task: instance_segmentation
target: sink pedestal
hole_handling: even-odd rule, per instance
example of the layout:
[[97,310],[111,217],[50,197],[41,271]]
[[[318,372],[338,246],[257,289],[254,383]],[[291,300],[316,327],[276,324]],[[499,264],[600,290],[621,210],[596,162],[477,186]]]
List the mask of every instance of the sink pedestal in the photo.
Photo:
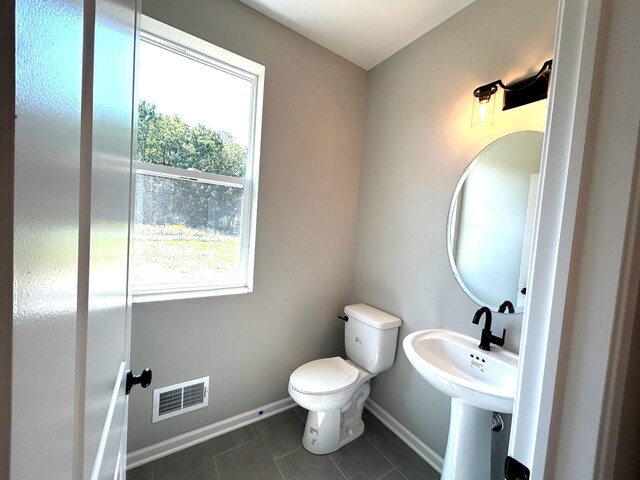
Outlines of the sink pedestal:
[[451,398],[451,409],[450,424],[441,480],[489,480],[491,471],[491,429],[493,412],[475,407],[457,398]]
[[409,360],[421,376],[437,389],[451,397],[451,412],[449,433],[441,480],[489,480],[491,475],[491,431],[493,411],[512,413],[517,381],[518,355],[499,347],[492,347],[490,351],[480,349],[476,339],[448,330],[435,329],[416,332],[408,335],[403,341],[403,347]]

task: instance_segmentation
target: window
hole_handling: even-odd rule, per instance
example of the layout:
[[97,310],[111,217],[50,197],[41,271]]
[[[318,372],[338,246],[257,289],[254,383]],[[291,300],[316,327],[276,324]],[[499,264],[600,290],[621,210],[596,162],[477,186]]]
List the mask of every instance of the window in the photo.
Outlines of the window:
[[260,125],[264,67],[149,18],[143,16],[138,83],[138,119],[137,160],[135,164],[135,207],[133,231],[132,282],[134,302],[166,298],[248,292],[252,290],[258,177]]

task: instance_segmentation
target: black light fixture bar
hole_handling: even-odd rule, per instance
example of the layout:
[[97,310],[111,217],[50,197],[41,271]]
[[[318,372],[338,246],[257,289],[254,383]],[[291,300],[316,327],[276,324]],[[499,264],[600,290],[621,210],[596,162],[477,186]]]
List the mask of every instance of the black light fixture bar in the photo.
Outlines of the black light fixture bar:
[[552,60],[547,60],[537,74],[505,84],[500,79],[479,87],[474,90],[474,95],[480,103],[486,103],[497,90],[499,86],[505,91],[502,110],[507,110],[528,104],[540,100],[547,98],[552,65]]

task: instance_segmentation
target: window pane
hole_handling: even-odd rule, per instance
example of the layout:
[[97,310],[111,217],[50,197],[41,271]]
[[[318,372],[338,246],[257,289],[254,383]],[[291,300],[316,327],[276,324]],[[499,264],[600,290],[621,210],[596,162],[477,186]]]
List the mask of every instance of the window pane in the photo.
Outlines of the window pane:
[[193,168],[199,171],[245,178],[247,170],[247,157],[250,135],[253,83],[247,80],[215,67],[174,52],[142,40],[139,73],[139,86],[138,161],[182,168]]
[[169,178],[139,173],[136,176],[136,184],[133,269],[133,283],[138,288],[180,284],[187,287],[189,283],[232,286],[244,284],[245,279],[240,266],[241,243],[240,239],[243,189],[183,179]]

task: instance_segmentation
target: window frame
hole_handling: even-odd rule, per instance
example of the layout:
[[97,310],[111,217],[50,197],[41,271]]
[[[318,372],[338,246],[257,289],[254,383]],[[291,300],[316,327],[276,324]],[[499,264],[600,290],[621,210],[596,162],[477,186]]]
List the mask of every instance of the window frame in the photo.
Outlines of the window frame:
[[[174,53],[251,82],[252,86],[251,111],[249,139],[247,147],[247,163],[244,177],[236,177],[135,161],[133,163],[134,180],[138,174],[206,183],[214,185],[229,186],[243,189],[242,219],[240,238],[240,272],[245,274],[243,283],[222,285],[211,282],[183,282],[170,284],[148,285],[131,283],[132,301],[138,303],[188,298],[248,293],[253,291],[254,272],[260,150],[265,67],[259,64],[146,16],[141,15],[141,41],[147,42]],[[132,225],[135,208],[135,203],[132,207]],[[135,190],[135,180],[131,189]],[[137,113],[137,102],[134,107]]]

